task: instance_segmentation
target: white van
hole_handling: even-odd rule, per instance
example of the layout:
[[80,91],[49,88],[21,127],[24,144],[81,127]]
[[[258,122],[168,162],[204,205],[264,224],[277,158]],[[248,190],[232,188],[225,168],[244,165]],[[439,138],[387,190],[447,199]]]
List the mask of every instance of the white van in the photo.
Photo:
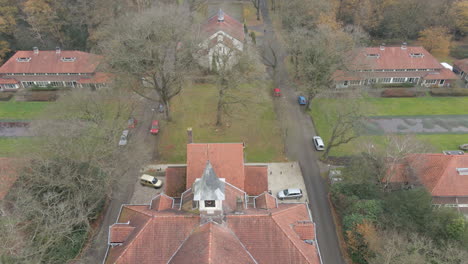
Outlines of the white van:
[[159,188],[162,186],[162,182],[163,181],[159,180],[153,176],[147,174],[143,174],[140,178],[140,184],[144,186],[149,186],[155,188]]

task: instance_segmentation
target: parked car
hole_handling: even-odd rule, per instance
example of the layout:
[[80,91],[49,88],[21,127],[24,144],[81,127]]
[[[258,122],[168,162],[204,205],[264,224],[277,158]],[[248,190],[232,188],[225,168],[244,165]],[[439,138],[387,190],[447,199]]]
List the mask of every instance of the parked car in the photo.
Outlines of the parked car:
[[143,174],[140,178],[140,184],[144,186],[147,186],[155,188],[160,188],[162,185],[162,181],[153,176],[147,174]]
[[290,189],[285,189],[278,192],[277,196],[280,200],[287,199],[300,199],[303,195],[302,190],[298,188],[288,188]]
[[123,146],[127,145],[128,142],[128,138],[129,130],[125,130],[123,131],[118,144],[119,146]]
[[307,100],[304,96],[300,96],[299,95],[298,100],[299,105],[305,105],[307,104]]
[[325,150],[324,149],[324,143],[321,137],[317,136],[314,136],[313,138],[313,142],[316,149],[316,150],[321,151]]
[[466,151],[468,151],[468,144],[463,144],[459,146],[460,149]]
[[273,96],[276,97],[280,97],[281,96],[281,92],[280,88],[274,88],[273,91]]
[[128,128],[130,129],[135,128],[137,124],[137,120],[135,118],[131,117],[128,121]]
[[154,135],[157,134],[158,134],[159,130],[159,121],[157,120],[153,120],[151,125],[150,132],[150,133]]

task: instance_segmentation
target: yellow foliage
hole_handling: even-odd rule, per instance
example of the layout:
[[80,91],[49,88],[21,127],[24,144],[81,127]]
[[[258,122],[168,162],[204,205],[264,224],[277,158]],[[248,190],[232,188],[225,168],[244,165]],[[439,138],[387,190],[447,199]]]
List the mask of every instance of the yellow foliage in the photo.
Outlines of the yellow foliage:
[[448,29],[444,27],[431,27],[425,29],[419,33],[420,36],[418,40],[422,43],[423,47],[427,49],[429,52],[443,56],[447,56],[450,50],[451,37],[448,32]]
[[13,32],[16,25],[16,21],[17,9],[9,0],[0,0],[0,33],[3,33],[10,34]]
[[468,0],[463,0],[465,1],[460,1],[455,3],[452,10],[452,13],[455,20],[455,24],[458,30],[463,34],[468,34]]
[[326,25],[330,27],[331,29],[336,30],[340,29],[341,27],[341,23],[337,22],[335,14],[331,12],[329,13],[325,13],[321,12],[319,16],[317,21],[317,25]]

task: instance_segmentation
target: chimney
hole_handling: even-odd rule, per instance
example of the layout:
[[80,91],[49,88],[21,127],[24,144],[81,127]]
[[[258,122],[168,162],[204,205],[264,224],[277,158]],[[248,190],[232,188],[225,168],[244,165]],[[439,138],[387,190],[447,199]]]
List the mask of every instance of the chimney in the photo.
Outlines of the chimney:
[[56,54],[60,54],[61,52],[60,46],[59,48],[57,45],[56,50]]
[[380,50],[384,51],[385,49],[385,43],[382,43],[380,46]]
[[244,204],[241,197],[237,197],[236,200],[236,207],[235,214],[243,214],[244,206]]
[[405,42],[403,42],[401,46],[402,51],[403,50],[407,49],[407,43]]
[[38,47],[33,47],[33,51],[35,55],[39,54],[39,50]]
[[187,128],[187,134],[188,144],[189,144],[193,143],[193,139],[192,128],[190,127],[191,128]]
[[224,22],[224,13],[221,8],[220,8],[218,12],[218,22]]

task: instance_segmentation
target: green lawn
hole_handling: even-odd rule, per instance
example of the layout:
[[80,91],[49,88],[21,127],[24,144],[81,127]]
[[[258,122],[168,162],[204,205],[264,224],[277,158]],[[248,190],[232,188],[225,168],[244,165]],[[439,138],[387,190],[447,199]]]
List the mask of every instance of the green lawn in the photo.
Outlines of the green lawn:
[[247,162],[267,162],[283,160],[283,144],[280,130],[277,122],[268,88],[264,83],[258,82],[250,85],[243,85],[236,96],[248,99],[245,106],[239,105],[232,106],[231,117],[226,117],[225,125],[221,128],[215,127],[216,115],[217,93],[215,86],[210,84],[194,85],[186,89],[172,101],[173,122],[162,124],[159,149],[162,161],[170,163],[183,163],[186,159],[186,146],[187,140],[186,129],[192,126],[194,142],[203,143],[226,142],[246,142],[245,157]]
[[39,115],[46,107],[46,106],[50,104],[49,102],[18,102],[11,100],[7,102],[0,102],[0,120],[10,119],[11,120],[28,120],[33,119]]
[[[368,116],[399,116],[422,115],[455,115],[468,114],[468,97],[421,97],[417,98],[367,98],[361,99],[363,112]],[[345,104],[347,99],[318,98],[313,100],[311,112],[317,132],[326,142],[328,142],[332,127],[325,114],[331,109],[340,107],[340,105]],[[416,135],[417,138],[432,145],[435,151],[451,149],[457,149],[459,144],[468,143],[468,134],[426,134],[424,135]],[[363,136],[357,139],[333,149],[330,154],[332,156],[341,156],[348,155],[359,152],[365,143],[373,142],[374,145],[384,145],[384,136]]]
[[35,151],[38,146],[38,142],[37,138],[29,137],[0,137],[0,157],[21,157],[23,153]]

